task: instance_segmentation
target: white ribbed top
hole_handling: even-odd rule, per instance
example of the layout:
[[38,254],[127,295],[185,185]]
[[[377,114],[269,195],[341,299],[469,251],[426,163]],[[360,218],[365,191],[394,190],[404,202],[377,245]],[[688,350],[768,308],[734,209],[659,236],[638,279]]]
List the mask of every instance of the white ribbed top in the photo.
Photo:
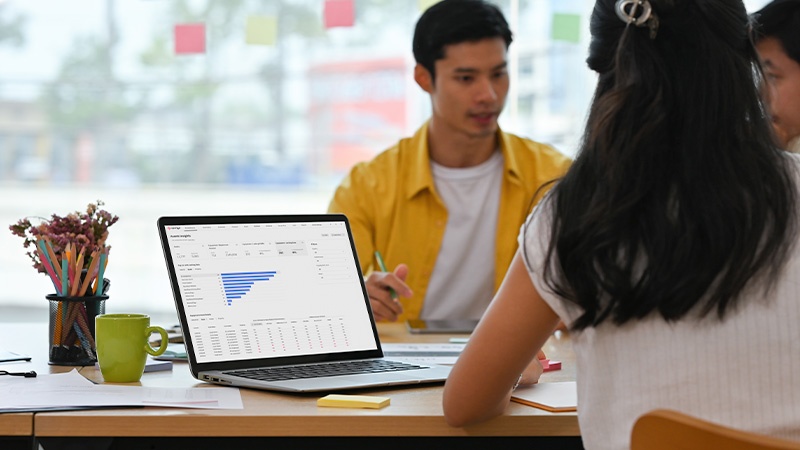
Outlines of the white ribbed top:
[[[577,360],[578,414],[584,445],[587,450],[629,448],[631,429],[637,417],[656,408],[673,409],[728,426],[800,441],[800,245],[797,245],[784,274],[776,289],[766,298],[759,289],[744,298],[739,309],[729,314],[722,323],[713,316],[703,320],[689,319],[670,324],[656,317],[619,327],[607,322],[601,326],[573,334],[572,339]],[[580,315],[578,308],[556,296],[546,288],[541,277],[541,269],[550,227],[543,208],[536,208],[529,229],[525,232],[531,278],[544,299],[568,325]]]

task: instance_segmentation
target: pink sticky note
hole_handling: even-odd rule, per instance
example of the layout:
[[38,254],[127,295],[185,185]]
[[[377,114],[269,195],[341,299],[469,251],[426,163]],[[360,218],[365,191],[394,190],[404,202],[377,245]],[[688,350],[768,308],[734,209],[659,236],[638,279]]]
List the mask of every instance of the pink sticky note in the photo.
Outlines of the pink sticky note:
[[354,0],[326,0],[324,4],[324,24],[326,28],[339,27],[351,27],[354,23],[355,15]]
[[188,54],[205,53],[205,25],[201,23],[199,24],[191,24],[175,25],[174,31],[175,54]]
[[541,365],[542,364],[544,373],[545,372],[552,371],[561,369],[561,362],[559,361],[554,361],[546,359],[540,360]]

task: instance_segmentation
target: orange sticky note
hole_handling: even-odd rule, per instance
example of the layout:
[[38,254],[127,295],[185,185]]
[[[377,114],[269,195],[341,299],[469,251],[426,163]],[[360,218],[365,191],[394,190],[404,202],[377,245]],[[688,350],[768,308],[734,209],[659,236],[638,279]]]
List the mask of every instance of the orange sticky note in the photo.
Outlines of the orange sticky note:
[[190,54],[205,53],[206,44],[205,39],[205,25],[201,23],[199,24],[189,24],[175,25],[174,31],[175,54]]
[[351,27],[354,23],[355,15],[354,0],[326,0],[324,4],[324,24],[326,28],[339,27]]

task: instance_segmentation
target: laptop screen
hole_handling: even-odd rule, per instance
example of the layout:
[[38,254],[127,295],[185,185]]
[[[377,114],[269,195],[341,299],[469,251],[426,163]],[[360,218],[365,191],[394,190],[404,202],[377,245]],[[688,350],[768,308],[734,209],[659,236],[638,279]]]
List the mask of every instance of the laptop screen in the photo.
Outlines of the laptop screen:
[[274,222],[270,220],[255,222],[240,219],[240,222],[175,224],[175,220],[159,221],[172,281],[184,327],[184,333],[188,333],[196,362],[206,363],[327,354],[372,350],[378,348],[358,266],[345,220]]

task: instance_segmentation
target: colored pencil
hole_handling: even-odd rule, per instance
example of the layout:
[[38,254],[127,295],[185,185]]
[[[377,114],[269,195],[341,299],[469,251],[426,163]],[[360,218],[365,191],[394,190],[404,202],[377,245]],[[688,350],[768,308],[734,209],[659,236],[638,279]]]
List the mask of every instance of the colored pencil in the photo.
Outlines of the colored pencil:
[[91,282],[94,277],[95,270],[97,269],[99,261],[98,252],[96,251],[91,254],[91,262],[88,269],[85,277],[78,292],[78,296],[81,297],[85,295],[87,289]]
[[72,329],[72,325],[75,320],[75,314],[77,313],[76,304],[78,302],[68,302],[67,311],[67,317],[63,324],[62,329],[62,345],[69,345],[73,342],[70,338],[69,334]]
[[103,295],[103,285],[104,281],[103,278],[105,269],[108,262],[107,254],[105,252],[100,255],[99,269],[97,278],[97,282],[95,286],[95,295]]
[[37,248],[37,253],[40,258],[40,260],[46,271],[46,272],[51,279],[58,295],[61,295],[59,281],[56,275],[54,270],[45,256],[42,250]]
[[[68,276],[61,276],[61,294],[59,295],[65,296],[68,288]],[[66,257],[63,257],[61,262],[62,270],[62,274],[68,275],[68,261]]]
[[55,314],[55,320],[53,335],[53,345],[57,346],[61,344],[62,327],[62,323],[63,305],[63,301],[57,301],[57,310]]
[[74,273],[72,281],[72,285],[70,288],[70,296],[74,297],[77,296],[78,290],[79,290],[82,272],[83,261],[84,257],[85,247],[82,247],[76,259]]
[[48,237],[44,237],[44,242],[47,253],[51,259],[51,263],[55,269],[59,279],[62,279],[63,277],[61,265],[57,256],[50,242]]
[[76,322],[84,334],[91,345],[90,348],[94,348],[95,344],[93,337],[90,330],[88,326],[88,318],[84,305],[78,305],[78,313],[76,316]]
[[67,261],[67,288],[64,292],[64,296],[67,296],[71,286],[70,284],[73,278],[74,264],[73,265],[74,260],[73,245],[69,242],[66,247],[65,253],[65,257]]

